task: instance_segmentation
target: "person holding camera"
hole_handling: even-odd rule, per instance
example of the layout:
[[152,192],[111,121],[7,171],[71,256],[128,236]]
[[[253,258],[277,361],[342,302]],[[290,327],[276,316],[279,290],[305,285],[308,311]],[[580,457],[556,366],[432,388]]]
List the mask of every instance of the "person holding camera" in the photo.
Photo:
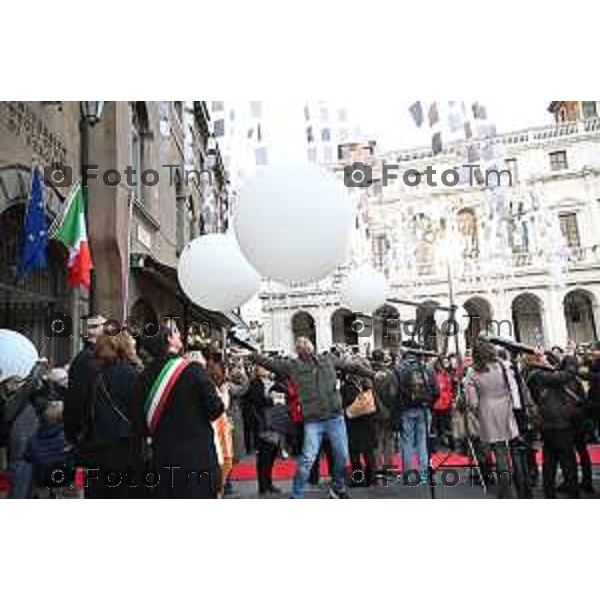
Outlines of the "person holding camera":
[[542,471],[544,494],[547,499],[557,498],[555,484],[557,468],[559,464],[563,473],[565,488],[570,498],[579,498],[577,479],[577,467],[573,426],[573,411],[566,387],[571,385],[576,375],[571,369],[556,370],[549,364],[541,348],[536,353],[523,356],[524,370],[523,374],[529,388],[533,400],[538,408],[540,426],[543,444],[543,462]]

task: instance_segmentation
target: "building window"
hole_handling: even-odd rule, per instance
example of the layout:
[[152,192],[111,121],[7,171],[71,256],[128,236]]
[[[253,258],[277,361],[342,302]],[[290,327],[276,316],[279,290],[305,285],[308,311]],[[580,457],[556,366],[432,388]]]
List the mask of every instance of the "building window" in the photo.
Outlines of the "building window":
[[266,148],[258,148],[256,149],[255,150],[255,159],[256,165],[268,165],[267,150]]
[[327,122],[329,117],[329,112],[327,108],[328,107],[321,107],[320,110],[320,120],[324,122]]
[[251,116],[254,117],[258,118],[262,117],[262,102],[260,101],[252,101],[251,100],[250,105]]
[[518,167],[516,158],[505,159],[506,168],[510,171],[512,178],[512,182],[513,186],[518,180]]
[[181,122],[183,122],[183,105],[182,101],[174,101],[174,109]]
[[333,150],[331,146],[326,146],[324,149],[324,161],[327,163],[331,163],[333,160]]
[[339,122],[343,123],[346,122],[347,118],[347,113],[345,109],[339,109],[338,114],[338,118]]
[[224,101],[212,101],[212,111],[215,112],[223,111],[224,109]]
[[314,137],[313,130],[312,126],[310,126],[306,128],[306,132],[307,142],[310,143],[314,142]]
[[136,102],[133,107],[130,142],[131,158],[131,165],[138,175],[136,179],[136,185],[133,191],[135,198],[140,202],[145,203],[147,199],[146,187],[142,183],[140,174],[146,169],[146,163],[148,124],[148,119],[146,107],[144,102]]
[[257,141],[260,142],[262,141],[262,132],[260,122],[257,126]]
[[596,101],[582,101],[582,108],[583,118],[586,119],[593,118],[597,117],[597,112]]
[[570,213],[559,215],[560,226],[562,234],[566,241],[569,248],[580,248],[580,240],[576,213]]
[[323,142],[329,142],[331,139],[331,134],[330,129],[326,128],[321,131],[321,138]]
[[316,153],[316,148],[310,148],[308,151],[308,161],[315,164],[317,156]]
[[229,117],[230,121],[234,121],[235,119],[235,111],[232,109],[230,112]]
[[566,170],[568,167],[567,156],[566,151],[557,151],[549,154],[550,160],[550,167],[552,171]]
[[181,253],[185,247],[186,241],[186,202],[186,197],[178,197],[176,200],[176,234],[177,252]]
[[225,133],[225,124],[224,119],[221,119],[214,121],[214,133],[215,137],[223,137]]
[[310,119],[310,113],[308,105],[304,105],[304,116],[306,121],[309,121]]

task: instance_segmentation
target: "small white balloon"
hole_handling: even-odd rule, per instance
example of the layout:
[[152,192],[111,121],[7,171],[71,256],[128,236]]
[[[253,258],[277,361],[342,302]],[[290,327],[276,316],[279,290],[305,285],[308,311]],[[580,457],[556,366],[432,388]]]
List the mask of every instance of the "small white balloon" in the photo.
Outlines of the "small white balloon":
[[39,357],[37,350],[33,343],[25,336],[15,331],[6,329],[0,329],[0,380],[15,376],[23,378],[29,374]]
[[384,275],[369,265],[363,265],[350,273],[346,280],[342,289],[342,304],[355,312],[360,312],[369,314],[374,312],[384,304],[386,300],[387,283]]
[[202,307],[216,311],[226,311],[235,309],[242,305],[258,292],[260,284],[260,277],[241,252],[234,236],[229,234],[209,234],[195,239],[187,245],[180,257],[178,265],[178,279],[183,290],[190,300]]
[[304,283],[321,279],[329,275],[346,260],[354,216],[354,206],[342,183],[336,177],[314,164],[263,167],[240,191],[234,216],[235,231],[242,251],[253,266],[264,276],[282,283]]

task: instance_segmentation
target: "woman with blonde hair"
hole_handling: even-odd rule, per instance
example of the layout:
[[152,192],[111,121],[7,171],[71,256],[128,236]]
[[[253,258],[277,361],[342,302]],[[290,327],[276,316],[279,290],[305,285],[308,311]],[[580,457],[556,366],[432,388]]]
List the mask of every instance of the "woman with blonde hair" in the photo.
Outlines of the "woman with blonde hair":
[[141,480],[143,469],[143,459],[133,423],[133,408],[130,403],[134,397],[138,378],[137,357],[131,336],[126,331],[115,335],[102,334],[98,337],[94,350],[97,366],[87,417],[86,444],[88,451],[88,473],[85,492],[86,497],[116,499],[143,497],[144,484]]

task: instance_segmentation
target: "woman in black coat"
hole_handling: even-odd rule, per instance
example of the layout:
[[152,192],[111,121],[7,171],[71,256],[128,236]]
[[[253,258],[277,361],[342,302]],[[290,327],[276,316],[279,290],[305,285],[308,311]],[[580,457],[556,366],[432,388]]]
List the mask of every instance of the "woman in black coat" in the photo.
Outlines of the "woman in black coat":
[[285,387],[282,382],[276,383],[269,377],[269,372],[259,365],[255,365],[254,376],[250,382],[249,388],[246,397],[246,403],[253,410],[254,434],[256,449],[256,464],[258,484],[258,491],[260,496],[279,494],[280,490],[274,486],[272,476],[274,464],[277,457],[282,439],[282,435],[269,428],[267,412],[274,404],[271,392],[285,393]]
[[[219,469],[212,424],[224,411],[224,405],[217,393],[215,385],[200,364],[191,361],[182,371],[168,396],[165,408],[152,435],[152,466],[159,479],[153,493],[156,498],[215,498],[218,490]],[[140,340],[143,347],[154,359],[142,375],[138,398],[138,416],[144,422],[140,424],[143,432],[146,428],[143,410],[145,401],[150,394],[153,385],[167,361],[181,353],[182,344],[179,332],[162,326],[157,336],[149,337],[142,336]]]
[[[375,417],[377,413],[350,419],[346,418],[346,423],[348,438],[349,452],[352,469],[351,485],[355,486],[364,485],[371,487],[375,484],[374,471],[377,466],[376,450],[377,446],[377,421]],[[342,397],[344,410],[351,405],[362,391],[372,389],[372,382],[368,379],[353,375],[346,375],[342,385]],[[364,462],[360,461],[362,456]]]
[[114,336],[102,335],[98,338],[94,350],[96,363],[88,415],[89,424],[84,442],[87,470],[84,493],[86,498],[109,499],[144,498],[146,492],[143,480],[144,467],[141,449],[134,425],[132,400],[135,395],[139,373],[131,338],[124,332]]

